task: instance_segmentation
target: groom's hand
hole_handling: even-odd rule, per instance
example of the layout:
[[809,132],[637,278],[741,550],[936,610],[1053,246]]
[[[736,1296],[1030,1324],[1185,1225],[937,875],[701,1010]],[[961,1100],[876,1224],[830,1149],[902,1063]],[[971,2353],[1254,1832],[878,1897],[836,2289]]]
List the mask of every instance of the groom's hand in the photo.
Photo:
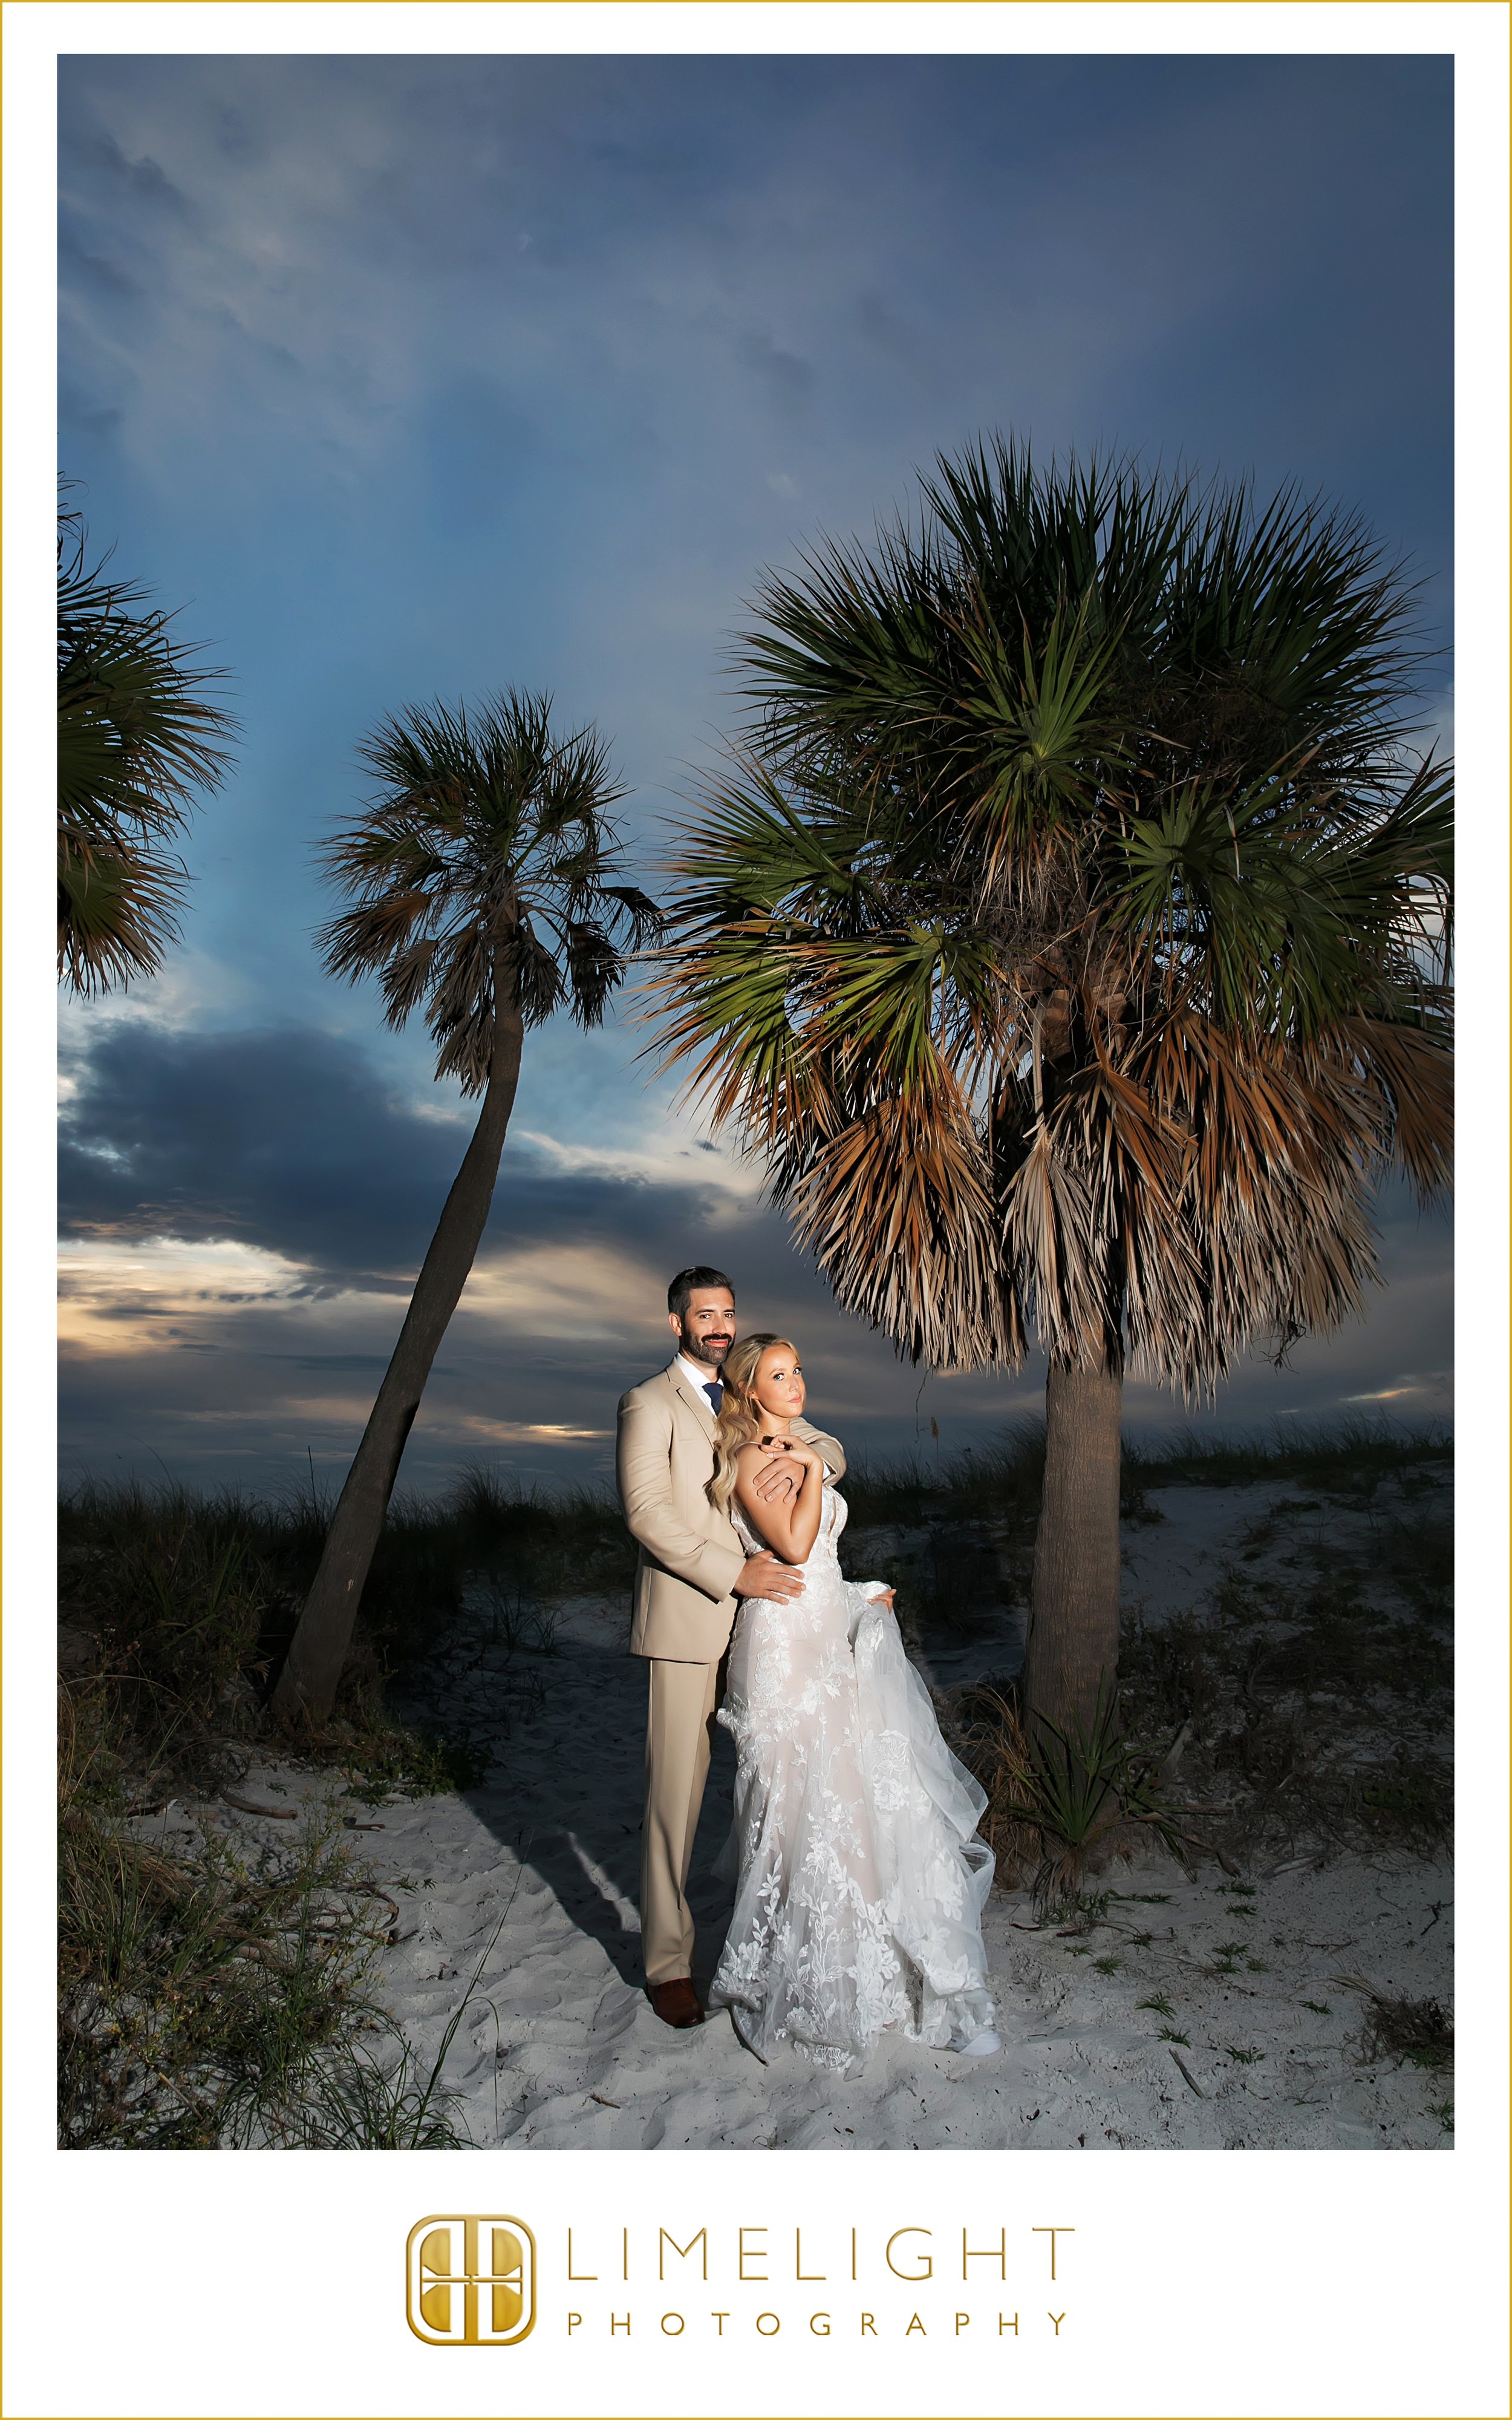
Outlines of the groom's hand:
[[800,1572],[764,1551],[748,1559],[733,1584],[733,1593],[742,1596],[773,1600],[793,1598],[804,1591],[804,1582]]
[[749,1484],[764,1503],[781,1502],[795,1497],[802,1482],[802,1466],[782,1451],[771,1451],[764,1460],[756,1465]]

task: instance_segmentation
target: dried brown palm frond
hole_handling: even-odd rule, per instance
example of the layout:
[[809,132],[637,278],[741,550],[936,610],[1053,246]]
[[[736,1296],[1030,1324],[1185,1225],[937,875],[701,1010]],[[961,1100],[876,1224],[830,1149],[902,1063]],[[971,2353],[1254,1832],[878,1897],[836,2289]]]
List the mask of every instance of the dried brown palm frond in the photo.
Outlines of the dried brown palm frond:
[[1212,1388],[1242,1351],[1328,1330],[1359,1310],[1376,1271],[1372,1188],[1396,1165],[1429,1198],[1448,1181],[1452,775],[1412,753],[1412,587],[1357,520],[1286,490],[1262,507],[1248,490],[1145,475],[1133,461],[1041,466],[1002,441],[938,464],[920,525],[885,530],[872,550],[824,547],[763,585],[741,659],[758,746],[711,785],[681,839],[671,940],[652,992],[665,1055],[761,1161],[841,1301],[884,1327],[902,1352],[948,1367],[1012,1363],[1035,1334],[1050,1355],[1046,1473],[1026,1681],[1037,1717],[1088,1721],[1118,1651],[1118,1421],[1126,1365],[1192,1394]]
[[1031,1807],[1036,1776],[1034,1758],[1012,1683],[987,1681],[969,1686],[948,1711],[953,1746],[987,1792],[987,1807],[977,1828],[994,1854],[995,1882],[1000,1888],[1011,1889],[1035,1874],[1045,1855],[1044,1825],[1025,1810]]
[[929,1367],[1017,1365],[1026,1349],[1012,1294],[1004,1287],[990,1166],[978,1126],[958,1101],[951,1116],[936,1102],[907,1095],[880,1099],[834,1136],[815,1144],[783,1188],[798,1242],[810,1251],[839,1299]]

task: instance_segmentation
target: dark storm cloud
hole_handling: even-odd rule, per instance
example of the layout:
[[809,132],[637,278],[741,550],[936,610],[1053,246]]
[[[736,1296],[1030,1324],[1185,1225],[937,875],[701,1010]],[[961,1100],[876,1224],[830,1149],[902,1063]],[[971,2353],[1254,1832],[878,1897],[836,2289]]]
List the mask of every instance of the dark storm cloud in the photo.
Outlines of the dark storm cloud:
[[[464,1146],[468,1123],[423,1115],[350,1041],[297,1027],[194,1036],[137,1024],[104,1035],[78,1066],[65,1125],[62,1186],[66,1233],[82,1243],[132,1241],[148,1259],[156,1237],[255,1245],[306,1272],[303,1284],[270,1298],[210,1269],[157,1310],[121,1271],[117,1299],[97,1302],[92,1342],[66,1355],[58,1406],[66,1471],[159,1468],[266,1487],[344,1469],[393,1342],[404,1300]],[[718,1184],[557,1171],[522,1139],[507,1149],[478,1274],[444,1342],[405,1462],[407,1484],[439,1488],[467,1461],[496,1461],[528,1478],[609,1470],[617,1395],[665,1357],[664,1285],[678,1264],[708,1259],[733,1277],[744,1324],[793,1334],[800,1342],[816,1403],[856,1454],[933,1453],[980,1441],[1008,1419],[1036,1415],[1044,1373],[1036,1357],[1020,1373],[928,1376],[899,1362],[885,1342],[839,1311],[813,1269],[794,1253],[782,1217]],[[1421,1217],[1404,1187],[1388,1187],[1380,1204],[1383,1287],[1336,1337],[1304,1342],[1280,1371],[1258,1357],[1242,1363],[1199,1420],[1231,1428],[1350,1412],[1419,1419],[1449,1410],[1450,1235],[1443,1215]],[[560,1311],[543,1326],[520,1294],[490,1305],[486,1280],[523,1252],[543,1284],[566,1270]],[[1185,1416],[1170,1393],[1131,1379],[1126,1410],[1134,1427],[1169,1429]]]
[[[647,883],[706,749],[733,726],[723,644],[761,575],[825,530],[843,539],[910,503],[918,465],[996,425],[1049,451],[1093,445],[1343,497],[1425,572],[1424,614],[1445,634],[1451,532],[1452,63],[1434,55],[812,57],[107,54],[59,62],[63,448],[96,535],[232,669],[242,736],[235,775],[193,820],[185,950],[107,1028],[84,1013],[62,1159],[66,1233],[97,1265],[78,1280],[64,1405],[66,1458],[111,1468],[121,1454],[221,1477],[337,1469],[351,1448],[470,1128],[412,1033],[395,1037],[324,976],[309,935],[329,911],[309,844],[357,796],[356,739],[406,701],[528,686],[611,737],[637,876]],[[921,1378],[849,1318],[640,1065],[632,1005],[595,1035],[554,1024],[532,1038],[489,1228],[407,1454],[406,1475],[431,1484],[487,1442],[528,1472],[606,1454],[616,1391],[665,1351],[665,1276],[693,1257],[731,1268],[747,1323],[794,1329],[834,1424],[871,1450],[964,1443],[1035,1400],[1040,1376]],[[1378,1403],[1410,1414],[1447,1407],[1448,1233],[1393,1195],[1383,1207],[1386,1287],[1338,1337],[1300,1345],[1288,1371],[1244,1363],[1207,1414],[1230,1426]],[[1169,1395],[1131,1383],[1133,1422],[1180,1419]]]
[[[59,1222],[66,1237],[122,1240],[171,1236],[192,1241],[236,1241],[271,1251],[309,1272],[309,1290],[406,1291],[420,1263],[468,1142],[470,1116],[424,1115],[382,1078],[359,1047],[340,1037],[295,1026],[200,1035],[133,1022],[107,1034],[74,1066],[74,1089],[61,1118]],[[553,1237],[666,1257],[666,1238],[696,1238],[719,1222],[721,1196],[711,1186],[653,1186],[631,1178],[560,1172],[519,1140],[507,1146],[484,1252]]]

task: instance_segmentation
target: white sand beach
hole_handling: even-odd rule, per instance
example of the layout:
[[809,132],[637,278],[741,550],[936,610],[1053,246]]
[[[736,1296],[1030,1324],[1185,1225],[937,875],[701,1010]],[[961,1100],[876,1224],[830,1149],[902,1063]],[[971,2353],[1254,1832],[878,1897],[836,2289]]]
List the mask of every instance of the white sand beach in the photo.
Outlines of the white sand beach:
[[[1309,1838],[1224,1865],[1200,1854],[1190,1871],[1161,1852],[1088,1878],[1093,1906],[1076,1924],[1039,1925],[1026,1888],[995,1892],[985,1928],[1005,2048],[974,2061],[888,2038],[861,2073],[838,2080],[787,2051],[762,2064],[738,2042],[726,2016],[682,2034],[658,2022],[641,1993],[637,1905],[644,1669],[625,1653],[625,1606],[582,1597],[562,1606],[549,1639],[511,1649],[459,1635],[444,1656],[442,1694],[476,1732],[496,1725],[495,1760],[485,1784],[465,1793],[365,1802],[337,1775],[263,1757],[215,1816],[174,1807],[144,1830],[212,1822],[252,1840],[287,1836],[287,1823],[246,1811],[246,1802],[287,1810],[339,1799],[356,1857],[398,1910],[376,1978],[425,2074],[468,1985],[473,1989],[442,2071],[455,2119],[479,2147],[570,2148],[1443,2148],[1451,2142],[1451,2077],[1362,2049],[1371,1996],[1452,2004],[1454,1917],[1451,1871],[1443,1854]],[[1369,1507],[1318,1504],[1294,1486],[1164,1487],[1126,1536],[1126,1595],[1152,1625],[1209,1600],[1226,1576],[1263,1598],[1295,1571],[1309,1533],[1365,1556],[1393,1510],[1390,1481]],[[692,1877],[702,1979],[713,1970],[729,1894],[710,1871],[728,1825],[733,1750],[720,1733]],[[1017,1648],[1009,1625],[915,1655],[941,1692],[1011,1667]],[[848,1541],[852,1576],[888,1542],[865,1531]],[[1358,1732],[1337,1753],[1359,1761]]]

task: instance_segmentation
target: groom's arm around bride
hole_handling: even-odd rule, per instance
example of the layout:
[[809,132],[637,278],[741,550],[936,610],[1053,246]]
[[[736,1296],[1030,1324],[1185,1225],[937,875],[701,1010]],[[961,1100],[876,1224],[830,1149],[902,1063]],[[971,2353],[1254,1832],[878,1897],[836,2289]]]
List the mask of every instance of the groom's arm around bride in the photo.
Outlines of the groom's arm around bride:
[[[713,1467],[714,1415],[674,1361],[668,1369],[626,1392],[618,1405],[617,1480],[626,1524],[639,1545],[630,1652],[647,1657],[717,1664],[729,1642],[740,1592],[754,1593],[758,1579],[771,1578],[774,1595],[799,1591],[783,1567],[768,1557],[748,1559],[773,1567],[738,1588],[748,1558],[727,1512],[715,1511],[705,1491]],[[808,1424],[795,1421],[795,1429],[822,1454],[832,1477],[841,1476],[846,1464],[839,1443]]]
[[[642,1951],[653,2004],[670,2024],[697,2024],[702,2014],[690,1980],[694,1929],[685,1891],[708,1763],[720,1664],[729,1643],[741,1593],[778,1596],[801,1593],[802,1578],[768,1554],[748,1559],[728,1515],[711,1506],[705,1489],[712,1475],[718,1361],[702,1339],[690,1339],[689,1304],[669,1314],[683,1349],[662,1372],[627,1391],[618,1406],[617,1480],[626,1523],[639,1546],[629,1652],[649,1663],[646,1796],[641,1884]],[[729,1313],[723,1325],[733,1334],[733,1299],[726,1280],[693,1292],[692,1313],[710,1301]],[[837,1442],[806,1426],[804,1433],[838,1477],[845,1461]],[[690,1340],[702,1348],[691,1365],[685,1357]],[[719,1274],[699,1270],[683,1276],[706,1280]]]

